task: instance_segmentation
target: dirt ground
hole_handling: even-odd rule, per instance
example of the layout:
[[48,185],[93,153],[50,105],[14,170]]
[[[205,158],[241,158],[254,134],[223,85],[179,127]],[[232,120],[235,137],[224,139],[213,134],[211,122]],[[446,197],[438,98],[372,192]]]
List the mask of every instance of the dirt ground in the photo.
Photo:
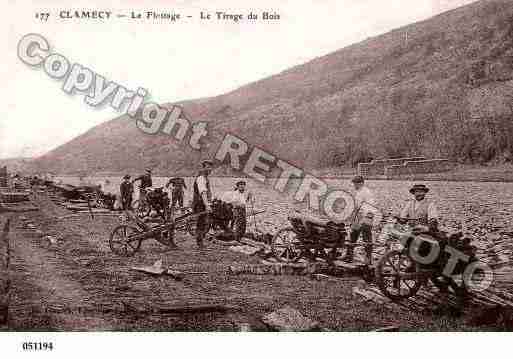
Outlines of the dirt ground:
[[[261,316],[286,305],[295,308],[327,330],[344,331],[366,331],[388,326],[397,326],[402,330],[484,330],[493,328],[474,327],[467,325],[468,317],[457,318],[414,313],[398,308],[393,310],[352,294],[352,288],[362,280],[356,277],[338,278],[316,281],[307,276],[233,275],[226,271],[230,265],[245,263],[259,263],[258,258],[232,252],[222,245],[208,242],[205,250],[196,250],[193,239],[189,234],[177,233],[178,250],[170,251],[154,240],[144,241],[141,249],[134,257],[126,258],[113,254],[108,247],[108,234],[119,222],[118,216],[89,218],[86,214],[71,218],[58,219],[70,212],[56,205],[44,194],[37,194],[34,200],[40,207],[40,211],[21,214],[0,214],[1,223],[9,216],[12,220],[11,244],[13,248],[12,275],[12,292],[9,329],[16,331],[236,331],[249,326],[253,330],[269,330],[260,320]],[[238,307],[230,312],[209,312],[194,314],[176,314],[152,313],[154,309],[189,304],[220,304]],[[132,266],[150,265],[161,258],[165,265],[186,273],[182,282],[169,277],[155,277],[131,270]],[[58,243],[52,244],[34,231],[22,228],[21,215],[29,218],[41,231],[58,239]],[[193,274],[189,272],[207,272],[207,274]]]

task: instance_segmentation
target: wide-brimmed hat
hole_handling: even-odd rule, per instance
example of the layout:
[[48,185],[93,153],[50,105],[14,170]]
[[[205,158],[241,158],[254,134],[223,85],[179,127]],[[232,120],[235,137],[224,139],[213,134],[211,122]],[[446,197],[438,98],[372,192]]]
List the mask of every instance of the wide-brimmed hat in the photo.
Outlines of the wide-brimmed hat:
[[212,161],[208,160],[203,160],[201,163],[201,167],[204,168],[208,165],[212,166],[214,165]]
[[236,188],[240,185],[246,185],[246,182],[242,180],[241,180],[237,182],[236,182],[235,186]]
[[351,181],[351,182],[356,183],[364,183],[364,179],[363,176],[358,175],[354,177]]
[[413,194],[414,192],[418,191],[422,191],[426,193],[429,192],[429,188],[423,184],[416,184],[408,191]]
[[131,176],[128,174],[127,174],[123,177],[126,181],[126,179],[130,179]]

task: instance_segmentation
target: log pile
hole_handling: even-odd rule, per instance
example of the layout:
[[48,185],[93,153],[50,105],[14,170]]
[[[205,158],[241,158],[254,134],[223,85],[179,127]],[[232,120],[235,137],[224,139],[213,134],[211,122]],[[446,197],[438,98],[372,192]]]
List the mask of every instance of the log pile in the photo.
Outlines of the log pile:
[[30,191],[21,191],[13,190],[9,188],[2,188],[0,191],[0,212],[21,212],[36,211],[40,209],[30,201]]
[[6,203],[14,203],[25,202],[29,201],[29,192],[23,192],[5,191],[1,191],[0,194],[0,201]]
[[0,232],[0,328],[6,327],[8,323],[8,313],[10,294],[10,276],[9,272],[10,258],[10,245],[9,240],[10,222],[9,218],[5,223],[2,232]]

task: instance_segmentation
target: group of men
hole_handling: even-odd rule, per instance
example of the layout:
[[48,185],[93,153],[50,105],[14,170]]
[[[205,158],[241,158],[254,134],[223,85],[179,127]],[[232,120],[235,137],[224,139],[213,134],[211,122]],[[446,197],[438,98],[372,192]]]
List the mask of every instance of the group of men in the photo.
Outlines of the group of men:
[[[131,180],[131,176],[128,174],[124,176],[120,186],[121,205],[123,210],[128,210],[132,209],[134,187],[134,183],[138,181],[140,182],[139,187],[139,200],[145,200],[149,189],[152,187],[153,183],[151,170],[147,169],[145,174]],[[184,190],[187,188],[184,179],[180,177],[170,178],[165,187],[168,188],[172,185],[171,194],[172,200],[171,205],[174,209],[177,206],[183,209]]]
[[[193,186],[193,195],[192,206],[193,212],[198,215],[196,231],[196,241],[198,248],[204,248],[204,238],[210,227],[209,218],[209,213],[212,210],[211,205],[213,197],[209,177],[213,168],[213,162],[206,160],[201,163],[201,168],[197,177],[195,178]],[[232,204],[234,218],[242,218],[245,224],[246,212],[246,207],[248,203],[254,199],[251,193],[246,191],[246,182],[241,180],[235,183],[235,189],[224,193],[220,199],[224,202]],[[238,230],[245,232],[245,225]]]
[[[355,191],[354,199],[355,203],[355,207],[351,223],[350,242],[354,245],[360,236],[365,244],[366,259],[365,261],[368,265],[372,264],[372,253],[373,249],[372,232],[372,227],[376,225],[379,220],[377,202],[373,193],[365,184],[363,176],[355,176],[352,181]],[[416,184],[408,191],[413,195],[413,199],[407,202],[401,210],[399,215],[400,221],[410,221],[417,224],[426,226],[431,230],[435,232],[438,226],[439,216],[437,208],[434,202],[426,199],[426,195],[429,191],[428,187],[422,184]],[[353,261],[353,246],[350,246],[347,251],[344,260],[349,261]]]
[[[194,179],[193,186],[192,211],[197,215],[196,238],[196,242],[199,248],[204,248],[204,238],[210,227],[209,214],[213,197],[209,176],[213,168],[213,162],[206,160],[201,163],[201,167],[198,174]],[[125,175],[120,185],[121,203],[124,210],[130,209],[133,201],[134,183],[140,180],[139,191],[139,198],[143,200],[152,184],[151,170],[147,169],[145,174],[130,181],[130,175]],[[234,217],[246,218],[246,206],[248,202],[252,200],[252,194],[246,191],[246,181],[237,181],[234,190],[226,192],[219,198],[224,202],[232,204],[233,208]],[[169,179],[165,187],[168,188],[172,185],[171,194],[171,208],[177,207],[183,208],[184,202],[184,191],[187,187],[183,178],[177,177]]]
[[[363,176],[356,176],[351,180],[355,190],[354,197],[355,207],[351,220],[350,243],[355,244],[361,235],[366,253],[366,263],[371,265],[373,248],[372,229],[380,219],[378,214],[379,210],[374,193],[366,186]],[[193,183],[192,211],[197,215],[196,240],[198,248],[204,248],[204,238],[210,227],[209,218],[213,196],[209,176],[214,168],[211,161],[206,160],[201,163],[201,167]],[[413,220],[432,229],[437,229],[439,217],[436,204],[425,198],[430,189],[422,184],[416,184],[408,191],[413,195],[413,199],[407,202],[400,212],[400,218],[404,220]],[[130,175],[125,176],[120,188],[123,209],[130,209],[131,205],[135,182],[140,181],[140,198],[145,198],[147,191],[152,185],[151,170],[147,170],[145,174],[130,181]],[[253,199],[251,193],[246,191],[246,182],[238,180],[233,191],[226,192],[221,198],[224,202],[233,204],[235,216],[246,216],[246,204]],[[172,207],[178,206],[183,208],[184,191],[187,187],[183,178],[171,178],[166,185],[166,189],[172,184]],[[344,260],[352,262],[354,254],[353,246],[349,246]]]

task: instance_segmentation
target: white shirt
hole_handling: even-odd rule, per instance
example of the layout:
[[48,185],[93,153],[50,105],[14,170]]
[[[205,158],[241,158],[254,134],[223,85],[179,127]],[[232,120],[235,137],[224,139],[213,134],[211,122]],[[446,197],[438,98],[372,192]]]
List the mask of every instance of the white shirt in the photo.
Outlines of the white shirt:
[[355,191],[354,199],[355,203],[355,207],[356,215],[355,222],[359,223],[363,219],[368,216],[372,216],[373,220],[373,225],[377,225],[380,220],[380,212],[377,206],[377,202],[372,191],[368,187],[364,186]]
[[[425,199],[424,199],[420,201],[414,200],[408,201],[404,207],[403,208],[400,215],[401,218],[407,218],[411,208],[412,209],[414,214],[419,211],[420,206],[424,205],[427,200]],[[433,219],[439,220],[439,215],[438,210],[436,206],[433,202],[429,202],[427,207],[427,211],[428,221],[429,221]]]
[[208,201],[211,201],[212,197],[212,194],[207,187],[207,180],[205,176],[201,175],[197,177],[196,181],[197,187],[200,195],[201,197],[204,192],[205,194],[206,192]]
[[225,202],[230,203],[236,205],[245,207],[249,199],[249,192],[245,192],[241,193],[240,191],[236,190],[232,191],[228,191],[223,194],[222,200]]
[[198,190],[201,195],[203,192],[207,192],[207,188],[206,179],[204,176],[198,176],[196,180],[196,182],[198,189]]

